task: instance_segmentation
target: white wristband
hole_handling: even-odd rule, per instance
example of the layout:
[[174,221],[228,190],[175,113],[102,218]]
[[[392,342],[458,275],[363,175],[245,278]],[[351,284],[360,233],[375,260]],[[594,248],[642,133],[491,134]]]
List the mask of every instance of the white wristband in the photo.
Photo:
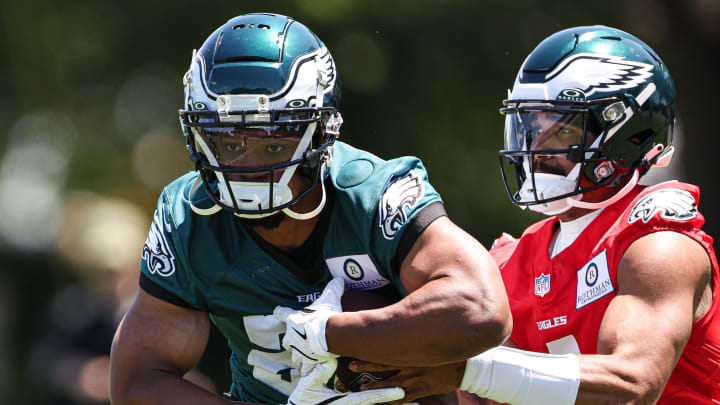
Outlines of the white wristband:
[[568,405],[575,403],[580,381],[579,359],[575,354],[553,355],[531,352],[504,347],[496,347],[468,360],[460,389],[500,402],[516,405],[541,405],[545,404]]

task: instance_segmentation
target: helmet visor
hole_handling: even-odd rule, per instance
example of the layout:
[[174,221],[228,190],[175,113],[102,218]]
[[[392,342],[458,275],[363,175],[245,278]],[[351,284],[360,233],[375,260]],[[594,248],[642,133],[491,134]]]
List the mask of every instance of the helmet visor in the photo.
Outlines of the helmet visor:
[[307,127],[306,125],[290,125],[263,127],[203,127],[199,132],[204,141],[209,145],[220,167],[229,169],[258,170],[264,170],[290,162],[293,158]]
[[578,145],[586,147],[594,140],[594,136],[585,137],[585,114],[581,113],[533,112],[515,112],[506,115],[505,132],[505,149],[511,151],[547,151],[547,155],[566,154],[569,147],[573,145]]

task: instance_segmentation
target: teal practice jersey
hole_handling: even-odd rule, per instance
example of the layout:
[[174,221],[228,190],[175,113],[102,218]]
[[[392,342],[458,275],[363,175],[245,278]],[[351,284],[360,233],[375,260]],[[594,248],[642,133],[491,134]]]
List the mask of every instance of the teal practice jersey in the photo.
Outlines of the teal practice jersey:
[[[315,264],[303,269],[285,255],[274,253],[232,213],[223,211],[207,216],[195,214],[191,209],[188,193],[198,174],[192,171],[168,185],[162,193],[142,256],[141,280],[178,298],[189,307],[208,312],[211,320],[228,340],[232,352],[230,363],[233,379],[232,393],[235,400],[273,404],[285,402],[299,379],[299,373],[292,365],[290,352],[282,350],[281,338],[286,326],[271,315],[277,305],[301,309],[318,297],[326,283],[334,277],[344,277],[346,290],[394,289],[398,296],[407,295],[400,282],[394,257],[403,232],[414,217],[429,205],[440,201],[440,196],[428,182],[426,170],[418,158],[404,157],[387,161],[337,141],[332,150],[327,186],[332,197],[317,225],[324,234]],[[192,196],[193,204],[207,206],[209,201],[202,188]]]

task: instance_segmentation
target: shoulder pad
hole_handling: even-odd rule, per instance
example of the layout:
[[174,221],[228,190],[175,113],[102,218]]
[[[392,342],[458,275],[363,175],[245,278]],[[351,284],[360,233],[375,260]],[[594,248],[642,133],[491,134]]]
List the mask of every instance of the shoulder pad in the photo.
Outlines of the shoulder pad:
[[346,189],[360,185],[369,179],[376,170],[378,165],[382,165],[385,161],[374,155],[368,152],[360,150],[341,142],[337,142],[333,147],[333,155],[330,170],[330,176],[334,183],[340,188]]

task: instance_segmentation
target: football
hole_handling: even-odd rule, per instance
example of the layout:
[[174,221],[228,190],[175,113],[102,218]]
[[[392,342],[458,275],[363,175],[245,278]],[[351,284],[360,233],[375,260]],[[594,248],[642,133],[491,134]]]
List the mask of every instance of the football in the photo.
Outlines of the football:
[[[370,291],[355,290],[344,293],[341,300],[342,306],[344,312],[353,312],[362,310],[375,309],[387,306],[397,301],[395,298],[383,295]],[[362,384],[383,380],[395,374],[397,372],[366,372],[358,373],[349,370],[348,365],[354,358],[346,357],[339,357],[335,377],[353,392],[359,391]]]

